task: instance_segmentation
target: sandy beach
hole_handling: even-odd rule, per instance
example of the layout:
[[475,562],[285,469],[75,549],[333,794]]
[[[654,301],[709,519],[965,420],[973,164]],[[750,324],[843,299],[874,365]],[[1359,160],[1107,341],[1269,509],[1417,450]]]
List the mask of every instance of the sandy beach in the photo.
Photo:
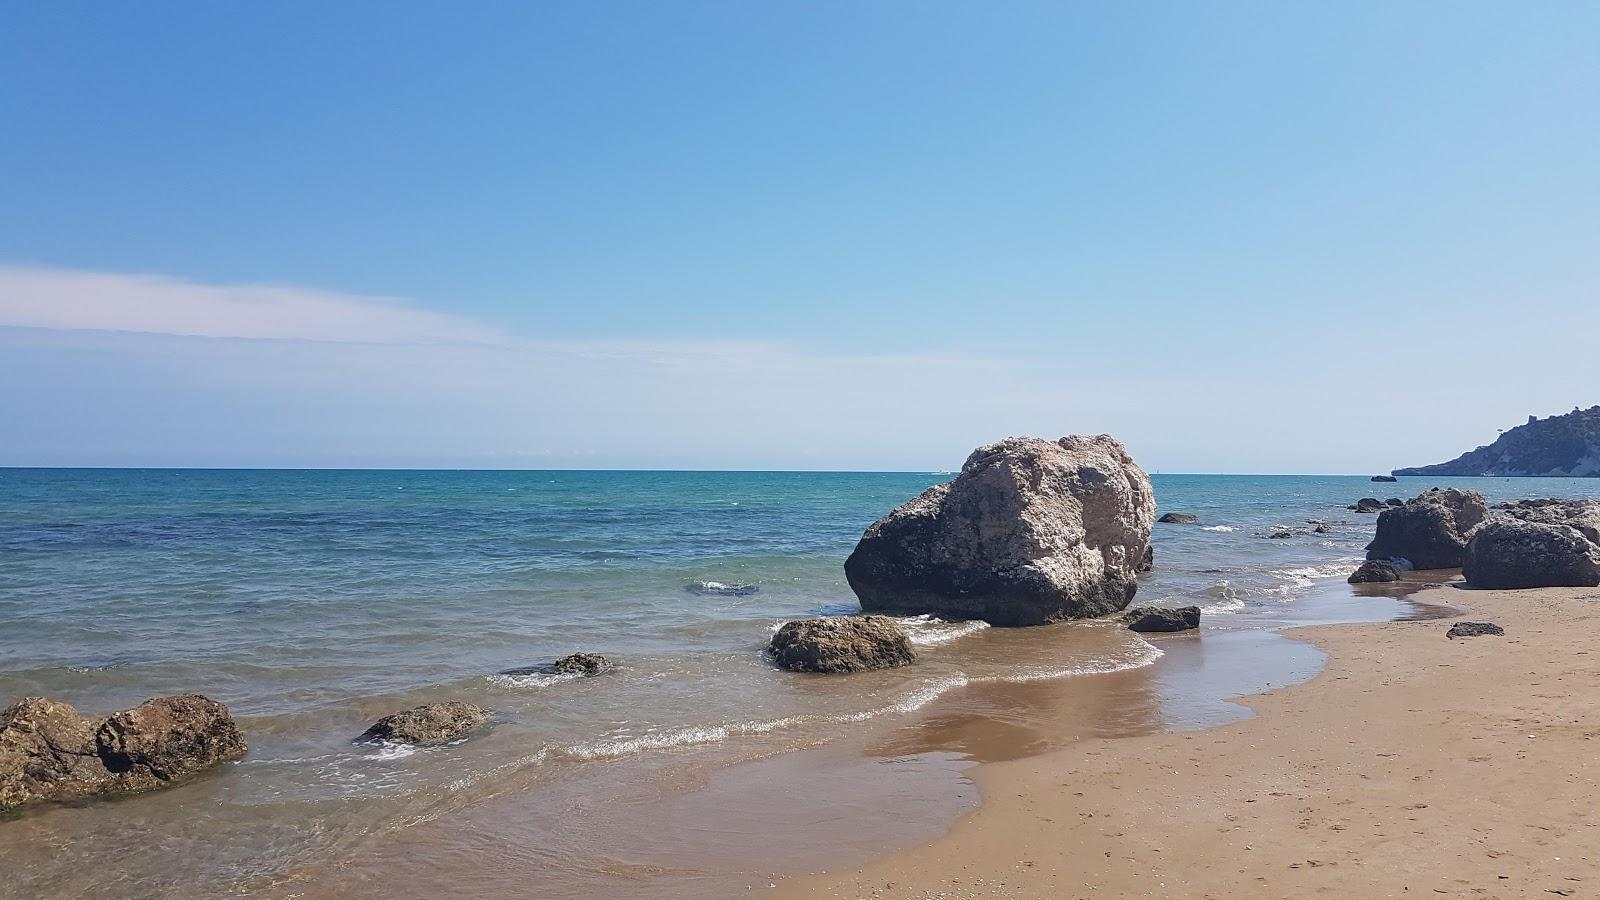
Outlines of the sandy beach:
[[[983,805],[935,842],[854,869],[785,880],[770,896],[909,898],[1024,897],[1581,897],[1600,893],[1600,693],[1594,690],[1600,662],[1600,589],[1470,591],[1449,585],[1421,592],[1416,601],[1462,609],[1462,618],[1305,628],[1292,633],[1329,653],[1326,669],[1309,683],[1239,700],[1257,715],[1212,730],[1085,740],[1043,755],[982,765],[975,770]],[[1506,636],[1447,639],[1450,624],[1461,620],[1498,622]]]

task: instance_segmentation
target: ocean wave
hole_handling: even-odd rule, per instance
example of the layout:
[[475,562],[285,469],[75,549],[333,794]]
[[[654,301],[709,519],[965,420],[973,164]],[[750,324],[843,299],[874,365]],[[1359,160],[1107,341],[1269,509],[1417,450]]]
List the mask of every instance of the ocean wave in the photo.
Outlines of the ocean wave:
[[753,583],[730,584],[717,581],[696,581],[686,586],[685,590],[696,595],[709,596],[749,596],[755,594],[759,591],[759,586]]
[[1228,533],[1236,532],[1237,528],[1224,525],[1214,525],[1212,526],[1201,526],[1200,530],[1209,532]]
[[950,622],[928,615],[897,618],[898,622],[907,633],[912,644],[918,647],[928,647],[939,646],[990,627],[987,622],[976,620]]
[[1300,587],[1310,586],[1315,579],[1329,578],[1347,576],[1353,567],[1361,562],[1360,558],[1351,557],[1319,565],[1274,569],[1269,571],[1270,575]]
[[580,672],[555,673],[535,672],[505,673],[485,676],[486,680],[497,687],[521,689],[530,688],[547,688],[563,683],[580,679],[585,676]]
[[1148,642],[1141,640],[1121,654],[1096,662],[1058,668],[1038,668],[1001,676],[996,676],[994,680],[1010,683],[1024,683],[1112,673],[1142,668],[1153,664],[1164,655],[1163,650]]

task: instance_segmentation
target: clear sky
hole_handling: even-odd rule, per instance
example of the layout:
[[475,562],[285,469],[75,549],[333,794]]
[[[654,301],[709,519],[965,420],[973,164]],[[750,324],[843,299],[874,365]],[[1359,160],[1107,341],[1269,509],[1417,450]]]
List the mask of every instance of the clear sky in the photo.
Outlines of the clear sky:
[[948,469],[974,445],[1012,433],[1113,432],[1153,471],[1366,472],[1448,459],[1526,418],[1600,403],[1600,6],[1592,3],[586,3],[536,4],[61,2],[7,4],[0,16],[0,465],[258,465]]

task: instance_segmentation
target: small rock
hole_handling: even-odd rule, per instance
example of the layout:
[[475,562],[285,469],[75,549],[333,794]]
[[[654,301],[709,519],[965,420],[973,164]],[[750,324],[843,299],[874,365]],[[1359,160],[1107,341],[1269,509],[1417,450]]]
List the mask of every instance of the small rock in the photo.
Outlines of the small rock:
[[1381,501],[1375,498],[1368,497],[1359,499],[1356,503],[1348,507],[1348,508],[1361,513],[1375,513],[1385,509],[1385,504]]
[[550,670],[551,674],[576,674],[586,676],[592,676],[599,675],[615,666],[608,658],[601,655],[588,653],[576,653],[559,659],[551,665]]
[[1314,533],[1323,534],[1331,533],[1332,529],[1328,524],[1317,524],[1312,530]]
[[1146,545],[1144,555],[1136,569],[1136,573],[1143,574],[1154,570],[1154,545]]
[[381,718],[359,737],[357,741],[388,741],[422,746],[447,743],[485,724],[489,718],[488,711],[477,705],[461,701],[448,701],[440,703],[427,704]]
[[1392,497],[1385,500],[1385,505],[1389,507],[1402,507],[1405,505],[1405,501],[1399,498]]
[[1397,482],[1398,480],[1395,476],[1389,475],[1376,475],[1371,477],[1370,481],[1375,482]]
[[1197,516],[1190,514],[1169,512],[1164,514],[1157,519],[1157,522],[1171,524],[1196,524],[1198,520]]
[[1389,561],[1377,560],[1367,560],[1346,580],[1351,584],[1372,583],[1384,583],[1398,581],[1400,577],[1400,569]]
[[915,652],[907,634],[893,618],[876,615],[861,615],[817,618],[787,622],[773,635],[767,649],[780,667],[793,671],[831,673],[845,673],[903,666],[915,662]]
[[1477,622],[1460,622],[1453,625],[1447,632],[1447,637],[1451,639],[1466,637],[1483,636],[1504,636],[1503,628],[1493,623]]
[[1175,608],[1145,606],[1131,609],[1123,615],[1129,629],[1138,632],[1172,632],[1195,629],[1199,626],[1201,611],[1198,606]]
[[1294,537],[1294,532],[1287,530],[1281,529],[1273,532],[1267,536],[1271,539],[1288,539]]

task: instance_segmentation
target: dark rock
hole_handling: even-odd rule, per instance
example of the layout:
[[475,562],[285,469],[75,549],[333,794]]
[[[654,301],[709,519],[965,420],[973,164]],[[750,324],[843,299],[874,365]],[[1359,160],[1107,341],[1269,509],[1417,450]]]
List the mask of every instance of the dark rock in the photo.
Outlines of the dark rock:
[[914,649],[907,634],[894,619],[885,616],[861,615],[818,618],[787,622],[775,633],[768,646],[768,651],[780,667],[793,671],[832,673],[845,673],[910,665],[915,659]]
[[1153,543],[1146,546],[1144,556],[1136,570],[1140,575],[1154,570],[1154,552]]
[[1565,586],[1588,587],[1600,585],[1600,546],[1591,541],[1578,529],[1565,525],[1496,518],[1474,531],[1464,550],[1463,574],[1470,586],[1479,588],[1510,589]]
[[1430,489],[1401,506],[1387,509],[1379,515],[1375,538],[1367,547],[1367,559],[1372,560],[1404,559],[1417,569],[1439,569],[1460,567],[1468,533],[1485,519],[1489,510],[1481,493],[1452,489]]
[[1405,501],[1399,498],[1389,498],[1385,501],[1385,505],[1389,507],[1397,507],[1404,506]]
[[1318,523],[1312,530],[1314,533],[1323,534],[1331,533],[1332,529],[1329,525]]
[[1379,512],[1384,509],[1384,503],[1374,498],[1362,498],[1355,503],[1347,508],[1363,513],[1370,513]]
[[1195,629],[1199,626],[1201,611],[1198,606],[1175,608],[1149,606],[1135,607],[1123,614],[1129,629],[1138,632],[1172,632]]
[[601,674],[613,667],[613,663],[605,657],[597,654],[585,653],[576,653],[557,660],[550,668],[551,674],[574,674],[586,676],[593,676]]
[[1367,560],[1346,580],[1351,584],[1396,582],[1400,579],[1400,570],[1390,562],[1377,560]]
[[1457,622],[1448,631],[1446,636],[1450,639],[1479,636],[1504,636],[1503,628],[1493,623],[1473,622]]
[[1426,466],[1393,470],[1398,475],[1469,476],[1600,476],[1600,405],[1584,410],[1574,409],[1571,413],[1539,420],[1531,416],[1527,423],[1505,431],[1491,444],[1477,448],[1449,462]]
[[1371,477],[1370,481],[1375,482],[1397,482],[1398,480],[1395,476],[1389,475],[1376,475]]
[[68,704],[42,698],[27,698],[0,712],[0,810],[40,801],[57,801],[145,791],[161,787],[246,753],[245,742],[225,706],[195,693],[152,699],[137,707],[96,722],[86,719]]
[[755,584],[730,584],[714,581],[701,581],[688,584],[685,589],[691,593],[703,596],[747,596],[755,594],[759,591],[759,586]]
[[428,704],[386,716],[380,719],[358,738],[359,741],[385,741],[423,746],[450,742],[484,725],[490,718],[486,709],[460,700]]
[[1198,520],[1197,516],[1190,514],[1168,512],[1157,519],[1157,522],[1171,524],[1196,524]]
[[1272,539],[1288,539],[1294,537],[1295,533],[1289,530],[1280,529],[1269,534],[1268,537]]
[[1135,594],[1154,519],[1154,495],[1149,479],[1116,440],[1104,435],[1094,437],[1072,436],[1055,441],[1015,437],[974,450],[955,481],[933,487],[872,524],[845,563],[846,578],[866,611],[907,615],[928,614],[947,619],[978,619],[1002,626],[1036,625],[1059,620],[1101,616],[1124,608]]
[[1548,524],[1558,524],[1576,529],[1592,542],[1600,545],[1600,500],[1588,499],[1526,499],[1511,503],[1500,504],[1497,509],[1504,510],[1507,516],[1523,521]]

